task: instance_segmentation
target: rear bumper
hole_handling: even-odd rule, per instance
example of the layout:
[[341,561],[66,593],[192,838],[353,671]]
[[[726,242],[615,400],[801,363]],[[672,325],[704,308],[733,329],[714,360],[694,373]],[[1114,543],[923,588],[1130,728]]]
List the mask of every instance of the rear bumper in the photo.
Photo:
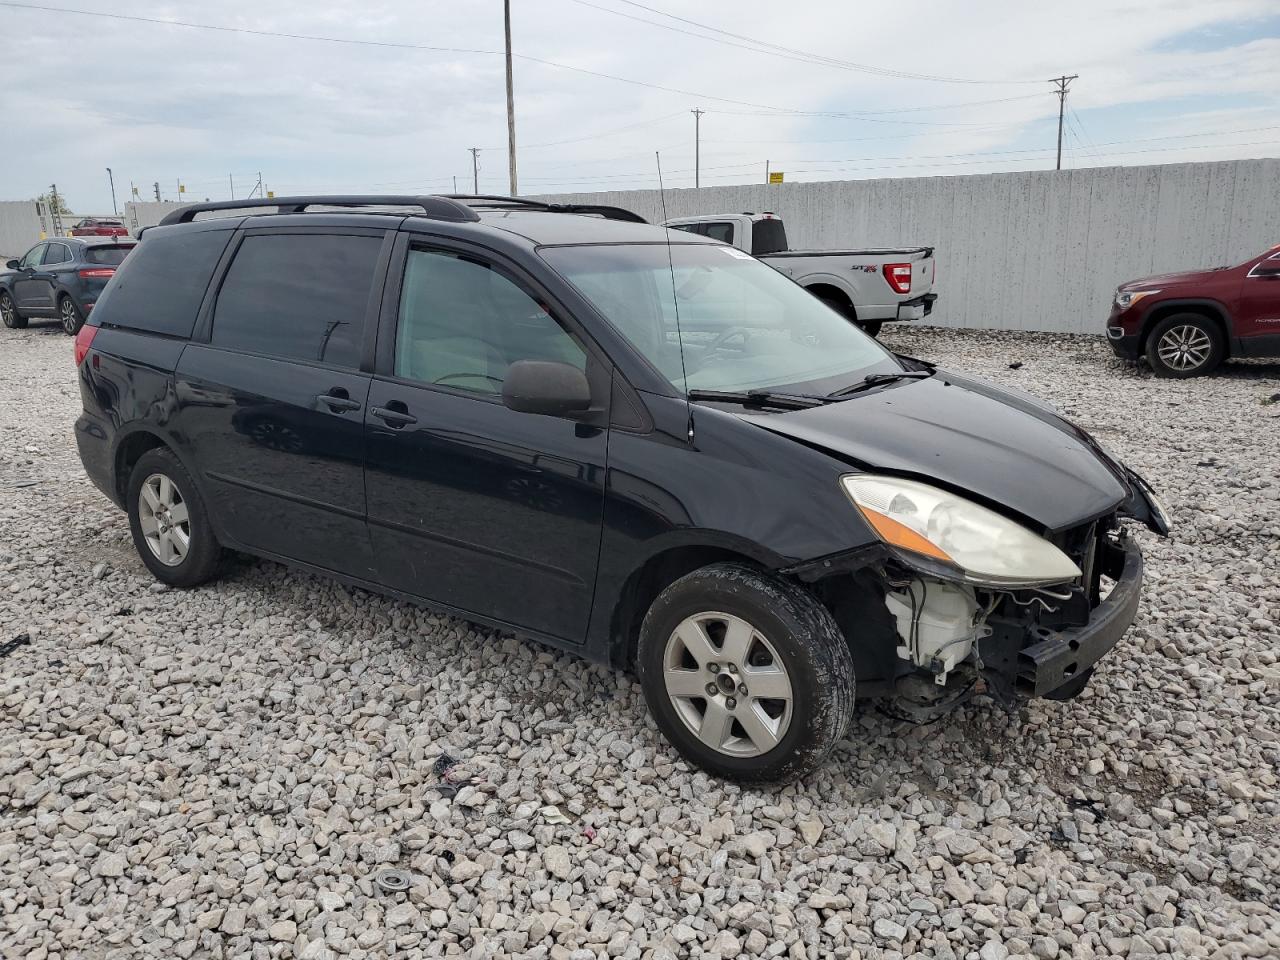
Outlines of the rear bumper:
[[1093,610],[1088,623],[1082,626],[1058,629],[1034,629],[1033,642],[1019,650],[1014,664],[1013,691],[1020,698],[1047,696],[1077,681],[1118,644],[1136,618],[1143,579],[1143,560],[1139,548],[1130,538],[1125,537],[1117,543],[1105,545],[1100,558],[1102,572],[1116,581],[1111,593]]
[[104,422],[87,413],[82,413],[75,423],[75,435],[78,449],[86,474],[96,487],[114,503],[123,509],[123,504],[113,482],[113,456],[109,435]]
[[898,304],[895,319],[902,321],[923,319],[932,312],[934,302],[938,299],[938,295],[934,293],[929,293]]

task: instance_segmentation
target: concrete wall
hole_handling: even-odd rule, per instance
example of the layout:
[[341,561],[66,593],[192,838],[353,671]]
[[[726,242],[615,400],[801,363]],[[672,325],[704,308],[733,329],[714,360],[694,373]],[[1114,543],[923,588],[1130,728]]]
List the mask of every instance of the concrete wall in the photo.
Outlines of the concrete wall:
[[[47,218],[42,226],[35,201],[0,201],[0,263],[20,256],[41,239],[42,230],[48,235],[54,235],[53,222]],[[72,226],[85,216],[109,217],[109,214],[64,214],[61,219],[64,232],[69,232]]]
[[[771,209],[785,218],[789,241],[794,249],[910,244],[936,246],[939,302],[929,322],[946,326],[1100,333],[1117,283],[1157,273],[1240,262],[1280,241],[1280,159],[1268,159],[1079,170],[669,190],[665,196],[668,217]],[[560,194],[545,199],[611,204],[634,210],[655,223],[663,218],[657,190],[584,194]]]

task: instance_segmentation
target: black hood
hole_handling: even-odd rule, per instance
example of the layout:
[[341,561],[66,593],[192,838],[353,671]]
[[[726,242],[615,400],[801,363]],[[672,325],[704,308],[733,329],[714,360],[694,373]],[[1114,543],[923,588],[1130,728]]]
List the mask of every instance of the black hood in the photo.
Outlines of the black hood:
[[743,413],[744,418],[772,431],[828,451],[861,469],[907,476],[965,493],[1005,513],[1014,512],[1051,531],[1069,528],[1111,512],[1132,496],[1122,468],[1108,460],[1087,435],[1032,398],[1009,393],[981,381],[940,371],[932,378],[900,382],[874,392],[818,407],[782,413]]

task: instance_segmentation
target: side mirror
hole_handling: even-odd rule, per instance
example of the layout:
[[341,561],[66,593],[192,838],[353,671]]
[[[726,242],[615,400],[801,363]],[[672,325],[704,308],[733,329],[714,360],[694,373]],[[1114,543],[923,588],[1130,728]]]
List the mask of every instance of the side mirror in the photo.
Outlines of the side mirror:
[[6,262],[6,269],[14,270],[20,268],[20,261],[17,259],[11,259]]
[[510,364],[503,384],[502,399],[505,406],[514,411],[554,416],[566,416],[587,411],[591,404],[590,388],[585,374],[576,367],[566,363],[549,361],[521,360]]

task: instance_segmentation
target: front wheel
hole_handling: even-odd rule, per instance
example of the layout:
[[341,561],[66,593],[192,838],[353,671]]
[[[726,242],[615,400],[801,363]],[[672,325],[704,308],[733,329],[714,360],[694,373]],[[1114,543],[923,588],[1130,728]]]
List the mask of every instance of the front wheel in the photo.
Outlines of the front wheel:
[[6,291],[0,291],[0,319],[6,328],[15,329],[23,329],[27,327],[27,319],[19,315],[15,304],[10,294]]
[[127,501],[131,531],[138,554],[151,573],[159,580],[172,586],[191,587],[207,581],[216,574],[222,551],[211,527],[203,501],[189,473],[173,453],[164,447],[147,451],[139,458],[130,475]]
[[803,587],[739,563],[718,563],[694,571],[667,587],[654,602],[643,621],[636,664],[648,706],[662,732],[685,758],[716,775],[741,782],[791,781],[818,767],[844,735],[851,716],[855,691],[853,664],[848,645],[828,611]]
[[1221,362],[1225,354],[1225,343],[1221,332],[1216,323],[1201,315],[1188,313],[1171,316],[1161,320],[1151,330],[1146,343],[1146,357],[1157,376],[1168,378],[1187,378],[1207,373]]
[[59,301],[59,315],[62,327],[68,335],[75,336],[83,326],[84,319],[74,301],[70,296],[64,294]]
[[857,325],[871,337],[877,337],[882,329],[882,321],[878,320],[860,320]]

